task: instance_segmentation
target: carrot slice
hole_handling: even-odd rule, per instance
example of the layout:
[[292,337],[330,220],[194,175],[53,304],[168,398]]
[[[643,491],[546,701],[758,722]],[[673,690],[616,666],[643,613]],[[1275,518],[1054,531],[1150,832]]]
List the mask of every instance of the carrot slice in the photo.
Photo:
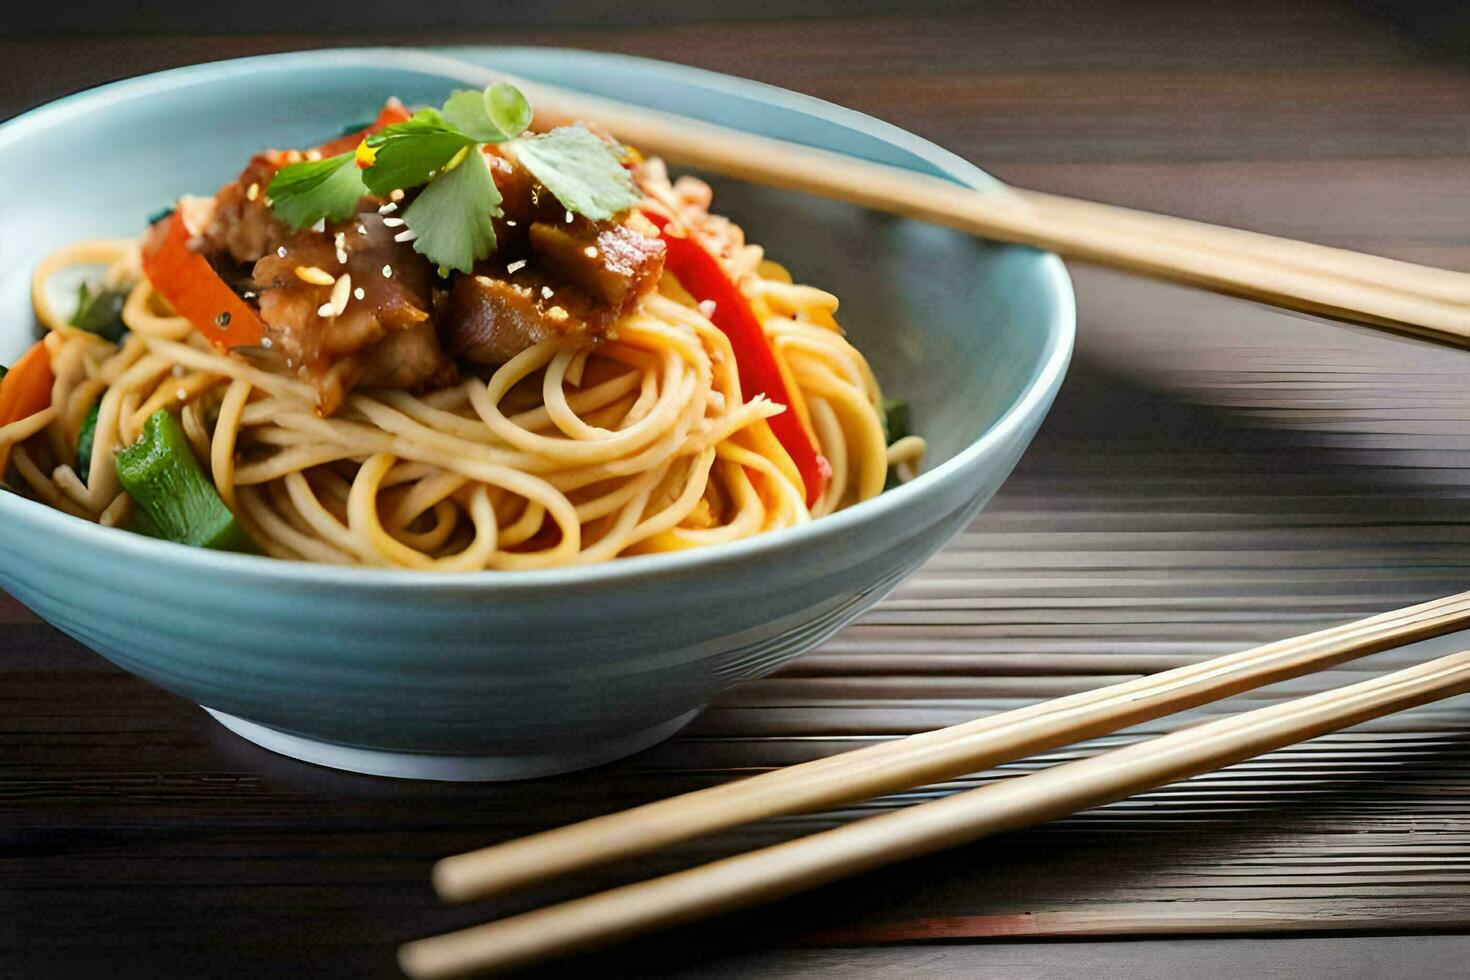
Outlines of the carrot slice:
[[[0,380],[0,427],[26,418],[50,406],[54,379],[49,354],[43,343],[38,342],[19,359]],[[11,445],[0,446],[0,478],[7,470]]]
[[190,232],[176,210],[164,220],[167,224],[161,241],[155,241],[152,248],[145,247],[142,258],[143,271],[154,288],[212,344],[221,351],[243,346],[258,346],[265,335],[265,326],[254,309],[234,292],[216,273],[204,258],[189,248]]

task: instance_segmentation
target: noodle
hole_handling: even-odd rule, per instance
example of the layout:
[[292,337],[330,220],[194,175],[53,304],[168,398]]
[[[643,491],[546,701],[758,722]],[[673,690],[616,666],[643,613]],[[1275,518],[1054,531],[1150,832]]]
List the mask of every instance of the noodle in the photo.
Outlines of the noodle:
[[[721,543],[803,523],[881,493],[891,466],[910,476],[922,460],[923,440],[910,435],[887,446],[874,374],[834,321],[836,296],[796,282],[730,223],[710,216],[703,231],[762,324],[789,391],[791,407],[743,395],[730,341],[669,275],[640,308],[617,321],[601,344],[542,340],[482,376],[425,394],[375,389],[353,390],[330,418],[319,415],[315,388],[250,357],[218,353],[143,278],[136,242],[84,241],[62,248],[38,263],[31,287],[36,316],[45,328],[55,378],[50,408],[0,429],[0,445],[14,444],[14,473],[31,495],[53,507],[110,526],[127,526],[136,508],[119,486],[112,459],[160,408],[180,412],[184,433],[224,501],[264,553],[286,559],[437,571],[557,567]],[[118,345],[68,325],[48,298],[53,277],[77,266],[99,266],[108,287],[129,290],[120,315],[129,332]],[[766,420],[792,410],[832,469],[821,497],[808,508],[801,477]],[[683,180],[651,193],[669,209],[707,205],[707,187]],[[94,405],[98,410],[90,468],[78,473],[77,437]]]

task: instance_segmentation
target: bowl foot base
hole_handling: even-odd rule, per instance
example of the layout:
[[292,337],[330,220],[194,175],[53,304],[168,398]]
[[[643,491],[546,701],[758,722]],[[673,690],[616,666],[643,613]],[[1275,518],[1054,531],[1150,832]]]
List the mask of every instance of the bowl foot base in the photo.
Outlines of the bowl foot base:
[[488,755],[442,755],[370,749],[305,738],[202,706],[209,714],[229,730],[256,745],[288,757],[336,769],[388,777],[448,781],[505,781],[547,776],[598,766],[633,754],[669,738],[696,716],[703,706],[641,731],[615,739],[599,741],[585,750],[502,756]]

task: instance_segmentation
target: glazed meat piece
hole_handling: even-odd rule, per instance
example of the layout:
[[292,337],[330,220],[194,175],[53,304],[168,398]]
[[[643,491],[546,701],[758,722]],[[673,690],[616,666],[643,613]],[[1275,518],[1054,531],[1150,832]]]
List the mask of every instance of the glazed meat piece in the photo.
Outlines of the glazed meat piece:
[[223,264],[226,258],[236,263],[254,263],[290,235],[290,229],[275,217],[266,203],[266,189],[284,161],[284,155],[276,150],[254,156],[235,182],[223,186],[216,194],[213,215],[201,234],[200,250],[217,265]]
[[[253,285],[258,294],[260,314],[270,332],[271,349],[297,374],[317,387],[322,410],[330,414],[354,385],[362,384],[410,389],[451,384],[456,370],[440,348],[430,321],[432,270],[409,244],[396,242],[380,216],[370,213],[337,224],[322,232],[297,232],[255,264]],[[338,313],[331,305],[337,282],[344,274],[349,277],[345,304]]]
[[662,272],[665,250],[664,242],[628,225],[603,223],[580,229],[539,222],[530,227],[530,244],[540,264],[550,272],[574,284],[604,304],[622,313],[629,311],[652,290]]
[[439,334],[450,353],[484,365],[504,363],[528,347],[552,337],[599,339],[614,321],[635,309],[656,286],[663,269],[665,247],[653,226],[635,211],[624,221],[595,222],[570,213],[518,163],[493,151],[486,156],[502,197],[503,217],[496,219],[497,257],[477,265],[474,275],[457,277],[439,316]]
[[[618,314],[613,309],[595,302],[580,289],[531,268],[519,268],[514,274],[479,274],[458,276],[440,316],[440,333],[449,352],[480,364],[499,364],[507,361],[528,348],[549,338],[599,339]],[[485,273],[491,273],[490,263],[481,263]]]

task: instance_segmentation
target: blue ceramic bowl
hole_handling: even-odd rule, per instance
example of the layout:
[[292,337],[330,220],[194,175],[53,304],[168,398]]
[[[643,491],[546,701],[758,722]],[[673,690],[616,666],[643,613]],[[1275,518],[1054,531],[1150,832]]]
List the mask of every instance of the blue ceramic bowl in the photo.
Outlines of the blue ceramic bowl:
[[[519,778],[588,766],[633,752],[675,732],[722,688],[770,671],[822,641],[881,598],[975,515],[1010,473],[1053,401],[1073,348],[1074,310],[1069,280],[1056,257],[785,192],[720,182],[716,203],[797,275],[842,297],[842,320],[890,393],[910,399],[915,428],[930,441],[927,471],[912,483],[810,525],[728,545],[565,570],[447,575],[331,567],[191,549],[89,524],[0,491],[0,584],[44,618],[125,669],[198,703],[240,734],[287,755],[358,771],[431,778]],[[71,239],[137,233],[149,215],[185,191],[210,193],[261,146],[309,144],[376,109],[386,95],[437,104],[452,88],[487,84],[487,67],[943,176],[979,188],[998,186],[974,166],[912,135],[853,112],[763,85],[652,61],[558,50],[476,48],[436,54],[387,50],[313,52],[247,59],[165,72],[75,95],[0,125],[0,184],[8,193],[0,233],[0,363],[8,363],[35,339],[26,285],[34,258]]]

